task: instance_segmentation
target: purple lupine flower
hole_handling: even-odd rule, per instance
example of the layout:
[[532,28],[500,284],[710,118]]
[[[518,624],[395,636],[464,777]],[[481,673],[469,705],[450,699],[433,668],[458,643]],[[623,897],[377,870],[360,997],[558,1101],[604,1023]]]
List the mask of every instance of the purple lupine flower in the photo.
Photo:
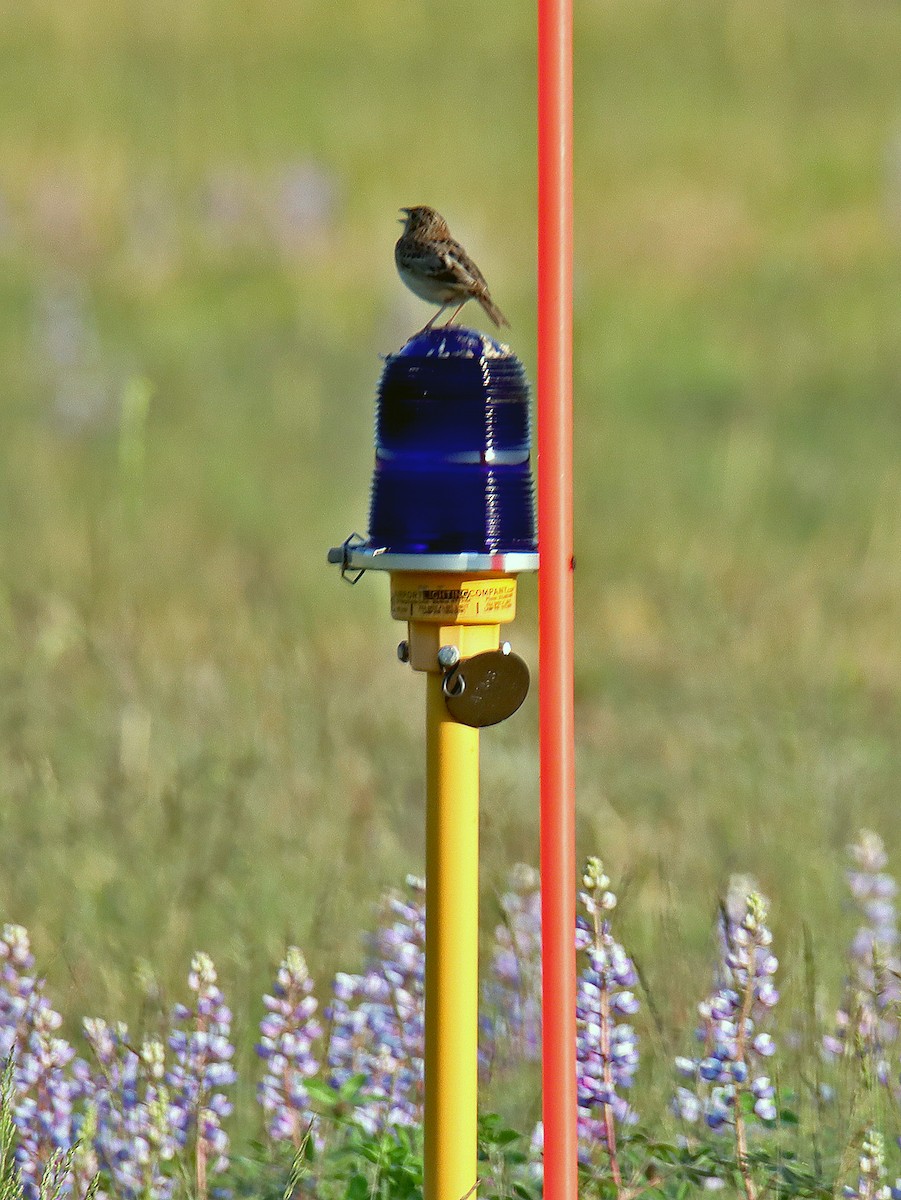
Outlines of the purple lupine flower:
[[898,955],[898,935],[895,899],[897,888],[894,878],[886,872],[887,858],[882,838],[864,829],[849,850],[854,865],[847,871],[848,885],[861,922],[849,951],[850,970],[842,1003],[837,1013],[834,1033],[824,1038],[823,1047],[828,1059],[847,1053],[860,1053],[871,1059],[880,1082],[887,1084],[890,1079],[889,1050],[898,1041],[899,1029],[897,1014],[901,991],[898,981],[901,965]]
[[38,285],[34,332],[37,354],[47,378],[48,392],[52,397],[53,415],[65,432],[77,433],[102,427],[108,423],[114,410],[113,398],[118,382],[113,376],[109,355],[105,354],[91,297],[83,280],[75,273],[58,274]]
[[231,1102],[223,1089],[236,1082],[236,1073],[231,1062],[234,1052],[230,1037],[232,1015],[216,983],[217,977],[213,962],[207,954],[199,952],[193,958],[187,984],[196,997],[194,1009],[178,1004],[173,1009],[169,1045],[176,1062],[163,1076],[169,1092],[172,1133],[179,1148],[193,1147],[196,1152],[197,1183],[200,1196],[205,1196],[208,1172],[218,1175],[228,1167],[229,1138],[221,1123],[232,1111]]
[[364,1102],[356,1110],[356,1119],[371,1133],[394,1126],[415,1126],[422,1122],[423,1095],[425,931],[425,881],[408,876],[406,894],[391,892],[382,901],[379,926],[369,939],[370,955],[363,975],[337,974],[327,1015],[330,1025],[327,1059],[331,1086],[339,1087],[358,1074],[365,1078],[360,1092]]
[[622,946],[612,936],[609,915],[617,903],[599,858],[588,858],[579,897],[586,914],[577,917],[576,947],[586,960],[577,983],[577,1055],[580,1157],[589,1160],[597,1143],[605,1145],[616,1175],[615,1124],[633,1124],[638,1118],[621,1093],[631,1086],[638,1063],[637,1034],[627,1020],[640,1006],[633,990],[638,981],[634,966]]
[[512,869],[507,890],[499,901],[505,918],[495,929],[495,947],[491,960],[489,981],[484,990],[486,1013],[482,1023],[483,1042],[479,1052],[484,1066],[490,1065],[497,1057],[511,1056],[516,1061],[537,1061],[540,1056],[541,1032],[541,910],[540,877],[536,868],[518,863]]
[[870,1129],[864,1134],[858,1164],[858,1178],[856,1187],[848,1186],[843,1187],[842,1194],[846,1200],[897,1200],[901,1193],[901,1180],[897,1180],[894,1188],[884,1182],[886,1170],[883,1136],[877,1131]]
[[301,1146],[309,1121],[309,1097],[304,1081],[318,1073],[320,1064],[312,1047],[323,1031],[315,1016],[317,1002],[312,993],[312,984],[304,957],[298,948],[290,946],[278,971],[271,995],[263,996],[267,1013],[260,1024],[260,1040],[256,1051],[266,1064],[266,1071],[258,1090],[259,1101],[264,1111],[269,1135],[274,1141],[290,1141],[297,1147]]
[[772,980],[779,962],[771,952],[772,935],[766,925],[767,911],[765,899],[755,891],[746,897],[742,920],[735,920],[735,905],[726,906],[720,931],[725,952],[717,974],[720,984],[697,1008],[701,1019],[696,1034],[703,1047],[698,1057],[680,1057],[675,1060],[676,1072],[695,1086],[679,1085],[672,1105],[677,1115],[692,1125],[703,1119],[714,1132],[735,1127],[736,1097],[745,1089],[753,1096],[753,1111],[762,1122],[776,1119],[775,1090],[766,1074],[762,1073],[763,1061],[775,1053],[775,1044],[770,1034],[760,1027],[780,998]]
[[310,250],[324,244],[335,218],[339,200],[338,179],[324,164],[308,159],[284,165],[275,180],[270,215],[272,232],[281,251],[288,254]]
[[[0,938],[0,1058],[12,1057],[12,1117],[19,1134],[15,1157],[26,1200],[37,1198],[44,1173],[77,1143],[80,1121],[75,1108],[89,1091],[87,1070],[67,1041],[56,1036],[63,1020],[46,999],[43,980],[36,978],[27,930],[20,926],[7,924]],[[73,1181],[68,1177],[60,1183],[63,1193],[69,1195]]]
[[84,1020],[84,1032],[98,1062],[93,1094],[95,1128],[94,1140],[100,1164],[109,1175],[117,1193],[129,1200],[146,1196],[167,1200],[173,1193],[173,1180],[166,1176],[163,1164],[172,1160],[178,1148],[170,1119],[169,1091],[165,1083],[165,1047],[159,1039],[151,1038],[144,1041],[140,1049],[133,1046],[125,1024],[111,1025],[97,1017]]

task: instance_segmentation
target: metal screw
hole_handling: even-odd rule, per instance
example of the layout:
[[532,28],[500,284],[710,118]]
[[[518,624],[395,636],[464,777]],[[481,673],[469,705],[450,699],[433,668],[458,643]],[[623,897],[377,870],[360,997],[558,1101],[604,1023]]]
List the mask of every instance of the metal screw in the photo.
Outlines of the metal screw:
[[439,648],[437,658],[439,665],[444,669],[450,669],[457,665],[460,660],[461,655],[458,647],[451,645],[444,645]]
[[506,656],[510,654],[512,650],[511,642],[507,641],[501,642],[500,649],[501,653]]
[[409,641],[403,640],[397,645],[397,656],[400,662],[405,663],[409,662],[410,656],[410,652]]

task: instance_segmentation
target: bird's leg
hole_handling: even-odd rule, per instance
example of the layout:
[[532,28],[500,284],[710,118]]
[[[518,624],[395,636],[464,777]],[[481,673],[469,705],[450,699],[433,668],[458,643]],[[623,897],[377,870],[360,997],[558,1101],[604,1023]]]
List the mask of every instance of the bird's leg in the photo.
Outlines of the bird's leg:
[[449,327],[455,320],[470,297],[467,297],[456,309],[445,324],[445,328]]
[[443,313],[448,305],[442,305],[423,327],[415,337],[431,329],[436,321]]

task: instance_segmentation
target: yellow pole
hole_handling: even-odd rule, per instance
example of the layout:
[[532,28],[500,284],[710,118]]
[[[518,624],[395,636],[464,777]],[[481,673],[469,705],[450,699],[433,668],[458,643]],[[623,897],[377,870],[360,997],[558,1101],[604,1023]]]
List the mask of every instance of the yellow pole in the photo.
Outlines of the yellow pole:
[[442,690],[443,672],[438,656],[443,648],[456,650],[460,661],[499,647],[501,626],[515,617],[516,578],[496,571],[477,574],[396,571],[391,576],[391,616],[408,622],[409,638],[404,651],[413,669],[427,674],[426,943],[425,998],[424,1200],[464,1200],[473,1194],[477,1178],[478,904],[479,731],[452,718]]
[[425,981],[425,1057],[424,1200],[461,1200],[474,1189],[477,1172],[478,903],[479,730],[457,722],[449,714],[442,691],[442,674],[432,671],[427,674],[426,956]]

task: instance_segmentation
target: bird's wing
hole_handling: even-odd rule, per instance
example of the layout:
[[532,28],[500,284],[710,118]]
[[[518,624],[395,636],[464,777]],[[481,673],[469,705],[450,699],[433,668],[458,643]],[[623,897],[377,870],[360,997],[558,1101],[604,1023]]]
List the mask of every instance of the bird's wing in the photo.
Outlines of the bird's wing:
[[459,244],[450,243],[440,248],[439,255],[442,265],[442,269],[436,277],[449,282],[454,282],[467,288],[475,293],[479,293],[487,289],[487,284],[480,270]]

